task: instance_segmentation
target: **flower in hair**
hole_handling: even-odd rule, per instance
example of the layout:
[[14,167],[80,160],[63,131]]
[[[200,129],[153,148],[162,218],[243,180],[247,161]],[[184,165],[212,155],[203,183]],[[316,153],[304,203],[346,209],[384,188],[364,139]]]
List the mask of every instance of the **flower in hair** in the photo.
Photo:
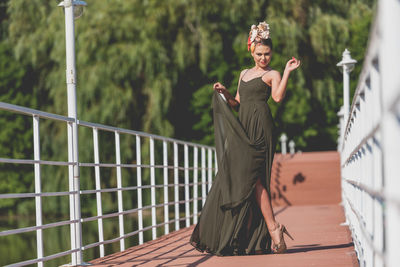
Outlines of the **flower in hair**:
[[265,22],[260,22],[258,26],[257,25],[258,31],[258,32],[261,38],[264,39],[268,39],[270,34],[269,29],[270,31],[269,25]]
[[248,43],[248,50],[250,50],[250,48],[253,52],[254,42],[257,37],[263,39],[268,39],[270,35],[270,31],[269,24],[268,25],[265,21],[259,23],[258,26],[254,25],[251,26],[251,29],[249,34]]
[[254,25],[252,25],[251,30],[251,40],[253,43],[258,34],[258,30],[256,26]]

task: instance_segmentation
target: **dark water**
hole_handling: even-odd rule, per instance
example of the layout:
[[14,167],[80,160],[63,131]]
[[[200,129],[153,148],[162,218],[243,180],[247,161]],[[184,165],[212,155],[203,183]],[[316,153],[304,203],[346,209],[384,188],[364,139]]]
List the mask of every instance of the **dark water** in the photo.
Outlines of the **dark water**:
[[[6,265],[22,261],[33,259],[37,258],[36,243],[36,231],[8,236],[0,237],[0,266]],[[70,226],[68,225],[43,230],[44,255],[46,256],[65,251],[70,250]],[[15,218],[0,217],[0,231],[33,226],[35,225],[35,218],[29,218],[23,217],[19,218]],[[93,243],[98,242],[98,225],[97,221],[87,222],[82,224],[82,237],[83,245],[87,245]],[[115,218],[103,219],[103,224],[104,240],[107,240],[119,237],[119,228],[118,217]],[[124,216],[124,222],[125,234],[137,230],[138,224],[136,216]],[[99,257],[99,247],[96,247],[83,251],[83,260],[87,262]],[[44,262],[44,266],[59,266],[71,262],[71,255]],[[105,251],[105,255],[120,251],[120,241],[110,244],[104,245]],[[125,249],[138,244],[138,235],[133,236],[125,239]],[[151,225],[151,217],[144,213],[144,227]],[[151,240],[151,230],[144,231],[144,241]],[[157,229],[157,237],[164,235],[164,226]],[[157,212],[157,223],[161,223],[163,219],[162,213]],[[66,218],[55,218],[45,223],[48,223],[70,219]],[[174,230],[174,224],[170,223],[170,232]],[[172,220],[173,213],[170,214]]]

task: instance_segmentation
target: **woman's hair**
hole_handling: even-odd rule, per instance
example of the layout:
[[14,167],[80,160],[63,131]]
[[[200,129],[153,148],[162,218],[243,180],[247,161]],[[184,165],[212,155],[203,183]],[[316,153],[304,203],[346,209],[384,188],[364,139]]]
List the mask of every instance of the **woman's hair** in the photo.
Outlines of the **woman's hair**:
[[260,44],[264,45],[269,46],[272,51],[273,47],[273,46],[271,38],[266,38],[268,39],[258,38],[260,37],[256,38],[254,42],[256,44],[254,45]]

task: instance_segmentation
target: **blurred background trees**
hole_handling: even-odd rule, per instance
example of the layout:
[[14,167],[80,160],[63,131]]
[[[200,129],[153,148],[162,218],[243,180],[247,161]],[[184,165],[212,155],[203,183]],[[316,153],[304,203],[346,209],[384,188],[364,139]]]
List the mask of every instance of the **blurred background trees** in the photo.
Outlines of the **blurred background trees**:
[[[268,100],[279,130],[295,141],[297,149],[304,151],[329,150],[336,149],[338,119],[336,114],[342,104],[342,75],[336,65],[346,47],[358,62],[353,72],[351,88],[354,92],[361,67],[375,6],[375,0],[349,0],[345,1],[323,0],[314,1],[304,0],[173,0],[168,1],[150,0],[119,0],[107,1],[85,0],[88,4],[84,14],[76,23],[77,77],[78,118],[84,120],[213,145],[213,134],[211,104],[212,84],[219,80],[235,95],[240,70],[254,65],[247,49],[247,39],[250,26],[264,20],[270,24],[273,43],[272,68],[282,72],[287,61],[293,56],[302,61],[302,67],[291,74],[285,100],[278,104]],[[65,47],[64,16],[61,8],[57,7],[58,1],[25,0],[0,0],[0,101],[24,106],[63,115],[67,115],[67,98],[65,80]],[[31,119],[17,117],[6,112],[0,112],[0,157],[15,158],[32,158]],[[67,160],[65,125],[44,121],[40,127],[52,137],[42,140],[42,155],[45,160]],[[0,192],[33,192],[33,173],[30,167],[17,173],[13,172],[13,167],[2,164],[0,175]],[[113,144],[105,137],[99,141],[104,149],[101,162],[110,162],[114,155]],[[65,170],[50,168],[43,171],[52,179],[66,187]],[[83,162],[93,161],[93,149],[89,145],[78,152]],[[128,163],[134,161],[134,150],[126,149],[122,158]],[[82,131],[80,135],[81,143],[91,139],[91,133]],[[132,147],[132,141],[122,140],[122,147]],[[16,204],[1,202],[0,210]],[[55,209],[55,205],[43,208],[49,211]],[[53,190],[44,183],[45,191]],[[89,181],[83,187],[92,187]],[[25,211],[22,204],[19,212]]]

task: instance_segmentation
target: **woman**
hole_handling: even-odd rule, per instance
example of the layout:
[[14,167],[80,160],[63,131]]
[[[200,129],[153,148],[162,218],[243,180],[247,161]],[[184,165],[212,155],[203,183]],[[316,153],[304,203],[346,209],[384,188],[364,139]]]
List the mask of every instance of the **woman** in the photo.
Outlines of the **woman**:
[[[269,25],[263,22],[257,26],[253,25],[249,35],[248,46],[255,63],[253,68],[243,70],[240,75],[236,97],[232,96],[222,84],[218,82],[214,84],[213,107],[214,116],[215,138],[218,162],[218,172],[201,213],[200,219],[191,236],[190,242],[196,249],[219,255],[233,255],[275,253],[282,253],[286,251],[286,245],[283,237],[283,233],[289,234],[284,226],[276,221],[272,210],[270,188],[271,169],[276,145],[276,130],[267,101],[270,95],[275,102],[281,102],[285,95],[286,87],[290,72],[299,67],[300,61],[294,58],[288,61],[282,77],[278,71],[272,70],[269,66],[272,54],[272,43],[269,37]],[[238,109],[238,120],[230,109],[230,108]]]

